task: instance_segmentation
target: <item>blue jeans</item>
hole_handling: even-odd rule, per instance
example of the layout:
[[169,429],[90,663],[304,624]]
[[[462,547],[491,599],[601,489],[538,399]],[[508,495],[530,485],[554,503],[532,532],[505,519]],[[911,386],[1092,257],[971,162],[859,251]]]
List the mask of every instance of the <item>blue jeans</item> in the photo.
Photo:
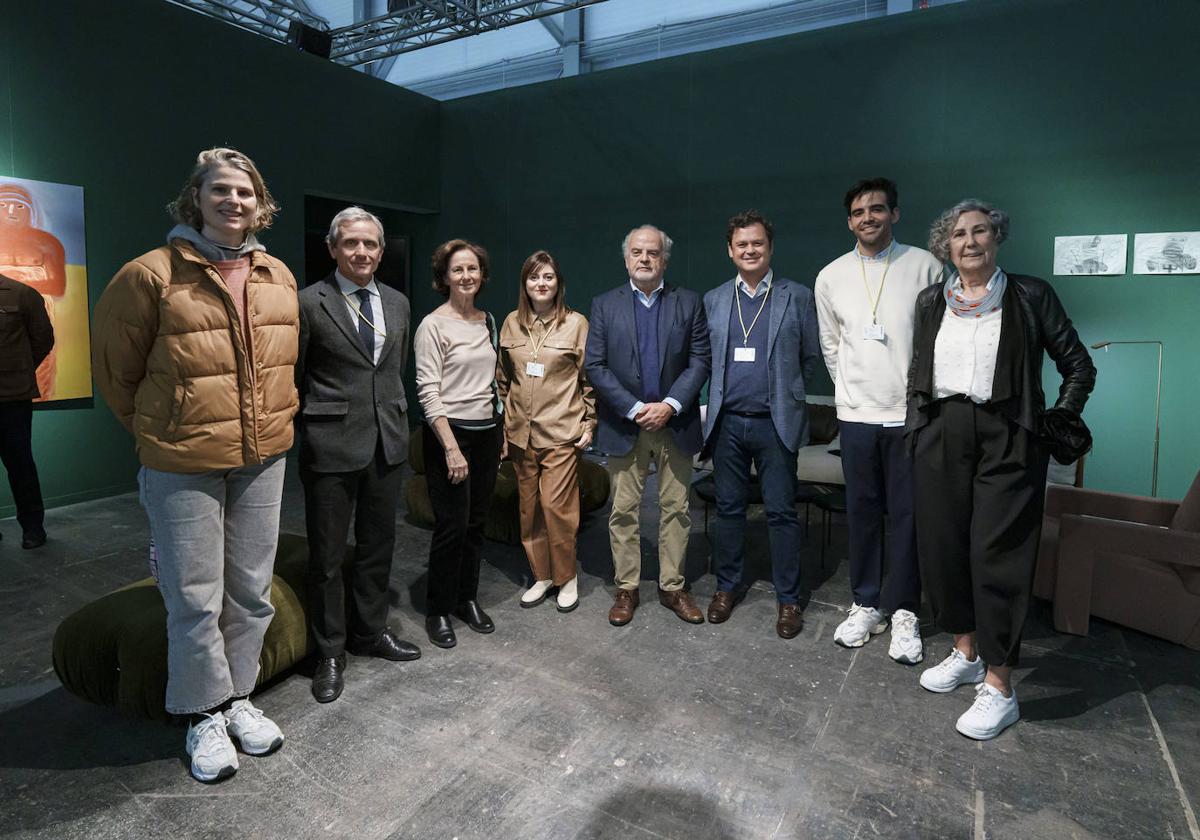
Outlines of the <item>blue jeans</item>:
[[766,515],[774,584],[780,604],[796,604],[800,596],[802,535],[795,503],[797,455],[786,448],[777,434],[771,417],[747,417],[723,413],[718,422],[712,460],[716,495],[716,519],[713,529],[713,549],[719,591],[737,592],[741,587],[747,503],[751,482],[751,463],[757,469]]
[[166,472],[144,467],[139,472],[140,500],[147,511],[157,554],[159,585],[167,611],[168,673],[165,707],[170,714],[184,715],[216,708],[231,697],[248,695],[256,684],[262,642],[274,613],[270,597],[285,467],[284,455],[263,464],[192,474]]

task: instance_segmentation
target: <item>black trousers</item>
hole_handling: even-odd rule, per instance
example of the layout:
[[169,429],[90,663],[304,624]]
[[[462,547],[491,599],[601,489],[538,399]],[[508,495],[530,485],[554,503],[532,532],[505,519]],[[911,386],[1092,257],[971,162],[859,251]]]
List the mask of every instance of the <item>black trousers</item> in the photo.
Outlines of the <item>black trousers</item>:
[[1035,436],[988,407],[960,398],[949,398],[933,405],[931,422],[915,433],[915,469],[917,538],[922,580],[938,626],[953,634],[975,632],[979,654],[988,665],[1013,666],[1018,665],[1020,641],[1029,603],[1043,514],[1048,452]]
[[[301,466],[301,476],[305,492],[306,530],[309,543],[308,592],[311,628],[320,658],[339,656],[349,644],[366,644],[375,640],[386,627],[388,612],[388,587],[394,553],[396,504],[401,490],[402,466],[386,464],[381,445],[376,448],[374,459],[366,468],[352,472],[318,473]],[[352,513],[354,513],[354,554],[349,573],[344,580],[342,568]],[[343,580],[350,582],[348,594]]]
[[44,523],[44,508],[37,468],[33,457],[31,444],[32,400],[0,401],[0,458],[6,470],[17,513],[17,519],[23,530],[42,528]]
[[902,427],[887,427],[877,424],[840,421],[840,447],[846,486],[850,582],[855,603],[889,612],[904,608],[915,613],[919,611],[921,590],[915,531],[912,453]]
[[457,605],[477,598],[484,525],[489,510],[500,460],[502,429],[498,426],[484,430],[452,429],[460,449],[468,464],[468,477],[458,485],[451,484],[448,478],[445,451],[430,427],[423,429],[422,439],[426,478],[435,521],[429,556],[427,615],[448,615]]

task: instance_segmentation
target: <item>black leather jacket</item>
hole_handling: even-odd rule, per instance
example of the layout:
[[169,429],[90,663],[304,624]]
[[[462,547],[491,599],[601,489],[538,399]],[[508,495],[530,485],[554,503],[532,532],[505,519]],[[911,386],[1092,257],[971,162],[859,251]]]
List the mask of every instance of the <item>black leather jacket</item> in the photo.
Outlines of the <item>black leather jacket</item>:
[[[1090,356],[1052,287],[1046,281],[1030,276],[1007,274],[1008,281],[1002,304],[1002,321],[992,393],[990,404],[998,411],[1036,435],[1040,435],[1045,401],[1041,378],[1044,351],[1050,355],[1063,379],[1055,406],[1079,417],[1095,383],[1096,371]],[[911,434],[929,422],[928,407],[934,403],[933,368],[934,347],[946,307],[943,282],[925,289],[918,295],[915,312],[913,356],[908,376],[906,434]]]

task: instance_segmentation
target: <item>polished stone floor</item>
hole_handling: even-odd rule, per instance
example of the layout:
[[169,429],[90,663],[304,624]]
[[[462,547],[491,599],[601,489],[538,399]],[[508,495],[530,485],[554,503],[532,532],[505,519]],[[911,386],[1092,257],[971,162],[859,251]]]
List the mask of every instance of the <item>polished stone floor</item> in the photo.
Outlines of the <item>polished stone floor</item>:
[[[487,543],[480,598],[499,626],[489,637],[461,629],[455,650],[438,650],[420,633],[428,533],[401,520],[394,578],[393,627],[423,647],[423,658],[405,665],[352,657],[343,698],[324,707],[312,701],[304,673],[294,673],[259,692],[255,701],[283,727],[289,741],[275,756],[242,759],[240,773],[218,786],[200,786],[186,773],[182,728],[138,721],[75,699],[61,688],[50,665],[51,642],[57,622],[89,600],[146,574],[147,526],[134,494],[50,511],[46,548],[22,552],[15,522],[0,521],[0,639],[0,836],[19,838],[523,838],[974,838],[1200,838],[1200,654],[1095,620],[1090,639],[1057,635],[1040,602],[1030,618],[1017,686],[1024,719],[992,743],[974,743],[953,731],[954,718],[971,703],[970,689],[936,697],[918,688],[918,671],[888,660],[886,634],[854,653],[834,646],[831,634],[848,602],[844,524],[838,519],[822,556],[816,510],[807,555],[812,597],[803,634],[789,642],[776,637],[763,522],[750,524],[750,566],[760,579],[726,625],[686,625],[654,599],[653,539],[647,539],[641,609],[624,629],[607,625],[612,573],[603,515],[588,519],[580,536],[582,606],[571,614],[517,607],[528,570],[518,547]],[[702,606],[713,591],[701,508],[697,500],[687,569]],[[292,476],[284,504],[284,530],[303,532],[301,495]],[[950,640],[925,623],[928,658],[944,656]]]

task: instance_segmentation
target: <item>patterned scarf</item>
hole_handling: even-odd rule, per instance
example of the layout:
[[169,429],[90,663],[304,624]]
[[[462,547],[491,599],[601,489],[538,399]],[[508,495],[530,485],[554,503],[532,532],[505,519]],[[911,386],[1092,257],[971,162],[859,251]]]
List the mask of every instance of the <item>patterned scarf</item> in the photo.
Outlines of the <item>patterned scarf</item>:
[[960,318],[978,318],[1000,308],[1007,281],[1007,275],[998,268],[989,282],[990,287],[982,300],[967,300],[962,295],[962,279],[957,274],[951,281],[946,283],[944,292],[947,306]]

